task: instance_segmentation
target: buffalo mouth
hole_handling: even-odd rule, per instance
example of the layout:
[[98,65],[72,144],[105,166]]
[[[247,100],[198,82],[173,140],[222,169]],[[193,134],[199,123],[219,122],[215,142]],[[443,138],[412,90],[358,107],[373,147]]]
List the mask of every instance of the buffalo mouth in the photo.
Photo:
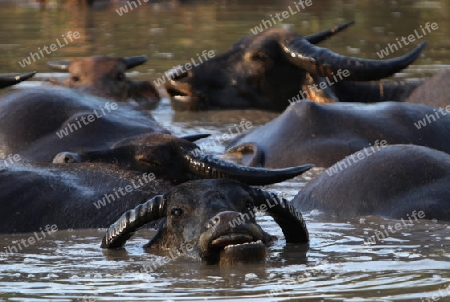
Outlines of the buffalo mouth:
[[170,99],[172,108],[177,111],[196,111],[204,109],[204,107],[198,98],[189,95],[185,95],[181,93],[176,93],[172,90],[171,92],[167,91],[171,97]]
[[266,244],[260,239],[255,238],[253,235],[246,233],[228,233],[217,237],[211,240],[206,251],[205,261],[209,264],[230,265],[254,263],[255,262],[264,262],[266,258]]
[[199,97],[194,96],[191,90],[192,90],[188,83],[181,82],[173,80],[170,80],[166,85],[166,90],[169,96],[170,96],[171,104],[174,110],[178,111],[182,111],[201,110],[205,108],[201,101]]

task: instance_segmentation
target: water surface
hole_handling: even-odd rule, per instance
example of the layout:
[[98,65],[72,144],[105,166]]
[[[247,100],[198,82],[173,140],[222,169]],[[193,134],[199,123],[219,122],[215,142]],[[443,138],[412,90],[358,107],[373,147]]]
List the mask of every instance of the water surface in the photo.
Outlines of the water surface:
[[[433,296],[440,301],[450,301],[450,265],[448,249],[450,237],[447,223],[430,220],[415,222],[383,240],[376,239],[374,244],[367,243],[376,230],[383,232],[398,222],[375,217],[355,217],[350,220],[340,220],[314,212],[305,214],[311,238],[309,247],[285,244],[281,231],[271,218],[264,216],[258,218],[264,229],[280,238],[269,250],[266,264],[229,267],[209,266],[184,257],[174,259],[151,272],[142,272],[145,267],[160,262],[163,256],[146,253],[141,247],[152,235],[153,231],[141,230],[129,241],[125,251],[105,251],[99,248],[104,230],[60,230],[28,247],[0,259],[0,300],[9,301],[141,301],[192,301],[215,300],[240,301],[281,301],[294,300],[317,301],[423,301]],[[142,6],[120,17],[115,10],[126,2],[111,6],[103,5],[100,0],[93,9],[76,6],[76,1],[50,1],[45,10],[30,1],[0,1],[0,73],[13,73],[38,70],[37,81],[62,74],[50,74],[45,64],[47,60],[57,60],[94,55],[110,55],[127,56],[147,54],[149,62],[132,70],[130,76],[142,79],[156,79],[173,66],[186,63],[204,51],[224,52],[237,40],[246,35],[264,19],[293,5],[291,1],[193,1],[180,5],[177,1]],[[378,59],[377,52],[395,42],[395,38],[409,35],[428,22],[437,22],[440,28],[390,56],[403,55],[425,39],[429,43],[422,56],[409,68],[394,77],[400,80],[429,76],[450,65],[449,13],[450,1],[339,1],[313,0],[311,6],[299,13],[291,16],[278,25],[294,29],[303,34],[310,34],[349,20],[356,20],[356,25],[321,45],[343,54]],[[154,112],[155,118],[178,135],[205,132],[220,136],[244,119],[256,127],[274,118],[277,114],[260,111],[238,110],[222,112],[174,113],[165,99]],[[80,38],[22,68],[18,62],[66,35],[70,31],[80,33]],[[291,198],[309,180],[323,170],[316,169],[305,176],[267,187],[272,190],[287,193]],[[36,235],[31,234],[0,235],[0,251]],[[208,152],[219,153],[224,148],[219,144],[212,144],[209,138]],[[18,88],[31,89],[34,84],[24,83]]]

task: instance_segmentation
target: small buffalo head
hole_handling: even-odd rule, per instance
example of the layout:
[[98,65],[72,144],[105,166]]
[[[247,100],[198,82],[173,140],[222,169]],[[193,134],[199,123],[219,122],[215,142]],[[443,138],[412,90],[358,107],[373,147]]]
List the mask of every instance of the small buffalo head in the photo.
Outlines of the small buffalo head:
[[185,183],[176,187],[162,196],[157,196],[148,201],[125,213],[108,229],[101,245],[102,248],[121,248],[139,227],[151,222],[161,219],[157,232],[144,247],[154,250],[171,250],[177,253],[198,258],[210,264],[232,264],[245,262],[264,261],[266,248],[274,238],[267,233],[256,223],[254,214],[255,210],[263,210],[270,214],[281,227],[287,243],[307,243],[309,239],[307,228],[301,214],[284,199],[279,197],[275,194],[247,186],[232,180],[198,180]]
[[269,29],[255,35],[248,36],[235,43],[228,52],[213,58],[185,72],[175,68],[167,73],[170,79],[165,86],[172,99],[172,105],[175,110],[198,110],[224,108],[258,108],[281,111],[285,109],[293,97],[299,96],[298,99],[308,98],[314,101],[326,103],[338,101],[341,96],[334,91],[340,82],[380,80],[404,69],[418,57],[427,43],[422,44],[406,55],[388,60],[370,60],[343,56],[326,49],[314,45],[351,24],[347,23],[326,32],[304,37],[289,30],[278,28]]
[[[178,183],[201,178],[229,178],[238,180],[251,185],[264,185],[283,181],[299,175],[313,167],[313,165],[305,165],[296,167],[274,170],[241,166],[220,159],[214,156],[204,154],[196,144],[186,139],[178,138],[168,134],[151,133],[123,140],[106,150],[76,153],[70,152],[62,152],[55,156],[53,163],[99,162],[115,164],[123,168],[127,169],[154,173],[156,177],[165,179],[174,183]],[[194,136],[191,140],[197,139],[202,136]]]
[[69,71],[70,77],[62,82],[52,79],[49,80],[53,84],[67,87],[76,88],[95,95],[112,98],[118,101],[125,101],[129,98],[134,100],[140,104],[144,109],[153,109],[160,100],[158,90],[148,81],[132,81],[126,77],[125,72],[129,69],[147,62],[146,56],[122,57],[93,56],[93,57],[80,58],[69,61],[51,61],[46,64],[55,70]]
[[0,89],[15,85],[34,76],[37,73],[35,72],[31,72],[29,73],[19,74],[15,76],[11,75],[0,75]]

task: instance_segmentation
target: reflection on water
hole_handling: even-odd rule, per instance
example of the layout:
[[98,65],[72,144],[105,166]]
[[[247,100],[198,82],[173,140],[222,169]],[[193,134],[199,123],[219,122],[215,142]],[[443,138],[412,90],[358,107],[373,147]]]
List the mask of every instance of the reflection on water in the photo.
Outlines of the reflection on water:
[[[264,229],[280,238],[269,250],[266,264],[229,267],[208,266],[181,256],[146,274],[142,268],[160,260],[164,256],[145,253],[141,247],[152,235],[152,231],[142,230],[128,243],[126,251],[104,251],[99,248],[103,230],[60,230],[14,254],[9,254],[0,261],[0,299],[11,301],[82,301],[134,301],[235,300],[274,301],[295,300],[318,301],[339,301],[347,299],[357,301],[422,301],[433,296],[440,301],[450,301],[450,255],[447,251],[450,237],[447,223],[424,220],[404,228],[387,238],[368,245],[369,237],[399,222],[373,217],[359,217],[343,221],[315,212],[305,215],[312,240],[308,250],[303,246],[285,245],[281,231],[271,218],[264,216],[258,218]],[[30,1],[0,1],[0,72],[48,71],[45,61],[98,54],[128,56],[145,54],[150,58],[148,63],[135,69],[129,76],[155,80],[172,66],[185,63],[205,51],[214,50],[217,54],[227,50],[233,42],[246,35],[264,19],[292,5],[291,1],[190,1],[187,5],[164,1],[142,6],[121,16],[114,11],[127,2],[111,1],[117,4],[107,6],[108,1],[97,1],[92,9],[76,6],[77,1],[47,1],[47,8],[42,10]],[[395,41],[396,37],[407,36],[428,22],[437,22],[440,28],[423,37],[430,43],[417,63],[396,77],[411,78],[432,74],[449,64],[449,1],[313,1],[313,5],[283,21],[283,25],[305,34],[316,32],[347,20],[356,20],[356,25],[322,44],[342,54],[378,59],[376,52]],[[173,113],[167,99],[153,112],[157,120],[177,134],[205,132],[220,136],[245,119],[256,127],[275,117],[274,113],[247,110],[219,112]],[[70,31],[80,33],[80,38],[22,68],[18,62],[45,46],[49,46]],[[272,190],[287,193],[292,197],[306,182],[323,170],[316,169],[302,177],[267,187]],[[0,235],[0,247],[11,246],[34,235],[30,234]],[[418,41],[392,55],[401,55],[422,41]],[[220,153],[222,146],[215,144],[208,152]],[[37,79],[42,81],[51,74],[38,74]]]
[[[153,233],[144,229],[128,242],[126,251],[103,251],[98,246],[104,232],[97,230],[59,231],[50,238],[46,238],[18,253],[7,257],[1,264],[0,290],[5,297],[56,299],[62,301],[92,297],[100,301],[154,301],[218,299],[225,296],[237,298],[242,297],[257,301],[270,301],[291,298],[313,301],[318,297],[340,300],[344,298],[361,297],[360,301],[373,301],[381,297],[380,301],[403,299],[409,301],[434,294],[445,293],[450,281],[448,260],[449,254],[445,251],[448,240],[448,226],[443,223],[421,221],[386,240],[375,245],[364,244],[365,238],[381,227],[395,222],[372,217],[360,218],[349,221],[337,221],[322,214],[307,214],[306,218],[312,239],[306,257],[302,246],[286,245],[282,239],[270,248],[267,264],[229,267],[208,266],[187,258],[178,258],[148,273],[142,273],[142,268],[158,261],[161,255],[146,254],[141,247]],[[259,216],[259,221],[266,230],[282,238],[281,232],[270,218]],[[29,234],[18,234],[13,236],[1,236],[2,243],[27,238]]]

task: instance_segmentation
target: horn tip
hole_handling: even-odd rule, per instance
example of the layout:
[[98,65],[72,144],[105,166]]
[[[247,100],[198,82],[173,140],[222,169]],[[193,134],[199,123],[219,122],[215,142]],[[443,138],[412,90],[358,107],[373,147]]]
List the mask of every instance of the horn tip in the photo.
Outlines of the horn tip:
[[30,78],[34,76],[37,72],[35,71],[27,73],[26,73],[20,76],[21,79],[25,80]]
[[288,168],[296,174],[299,175],[309,170],[316,166],[313,164],[307,164],[303,165],[290,168]]
[[65,61],[49,61],[45,63],[47,64],[46,65],[51,68],[62,70],[68,70],[69,66],[70,63]]

